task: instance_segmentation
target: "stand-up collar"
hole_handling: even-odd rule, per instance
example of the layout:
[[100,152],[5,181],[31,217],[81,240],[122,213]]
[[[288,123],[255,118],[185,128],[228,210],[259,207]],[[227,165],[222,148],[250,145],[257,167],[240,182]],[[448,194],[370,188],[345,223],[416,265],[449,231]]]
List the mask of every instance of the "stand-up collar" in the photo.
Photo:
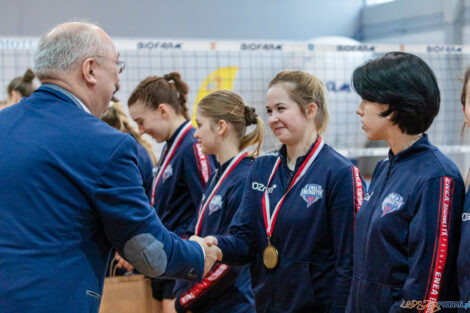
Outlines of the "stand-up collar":
[[430,142],[427,134],[423,134],[423,137],[418,140],[409,147],[395,155],[393,153],[391,149],[389,150],[388,154],[389,160],[394,160],[392,161],[396,162],[408,159],[420,152],[431,149],[437,149]]
[[[317,137],[308,150],[305,154],[297,158],[296,163],[296,169],[301,164],[311,151],[314,147],[319,139],[319,138],[318,134]],[[279,154],[283,163],[284,161],[287,165],[287,149],[285,144],[283,144],[279,151]]]
[[181,129],[185,126],[188,121],[187,119],[186,121],[181,124],[176,130],[170,138],[170,139],[166,141],[167,143],[167,147],[170,147],[176,138]]

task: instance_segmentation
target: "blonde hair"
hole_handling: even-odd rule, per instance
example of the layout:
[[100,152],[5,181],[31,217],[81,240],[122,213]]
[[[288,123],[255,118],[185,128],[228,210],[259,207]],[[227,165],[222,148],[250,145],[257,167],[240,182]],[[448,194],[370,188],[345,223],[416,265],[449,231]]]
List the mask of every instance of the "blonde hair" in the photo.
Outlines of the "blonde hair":
[[276,76],[269,84],[269,88],[277,84],[282,84],[285,88],[292,100],[297,103],[303,113],[306,114],[307,110],[307,105],[313,102],[317,107],[317,111],[314,120],[315,125],[318,133],[323,133],[326,129],[329,122],[329,115],[326,97],[327,90],[323,82],[313,75],[302,71],[282,71],[276,75]]
[[[201,113],[215,121],[224,120],[232,124],[240,140],[239,150],[242,150],[252,145],[256,145],[256,149],[250,156],[255,157],[259,155],[261,145],[264,135],[265,129],[263,121],[257,116],[254,108],[247,106],[242,97],[233,91],[225,90],[219,90],[208,95],[199,102],[198,107],[201,111]],[[245,134],[248,125],[256,125],[255,129],[249,133]]]
[[125,113],[124,112],[122,104],[119,102],[113,102],[106,111],[101,118],[104,121],[111,126],[122,132],[127,133],[133,137],[140,144],[145,148],[149,155],[154,165],[158,164],[157,163],[157,159],[152,150],[152,146],[150,142],[143,138],[135,129],[130,123]]

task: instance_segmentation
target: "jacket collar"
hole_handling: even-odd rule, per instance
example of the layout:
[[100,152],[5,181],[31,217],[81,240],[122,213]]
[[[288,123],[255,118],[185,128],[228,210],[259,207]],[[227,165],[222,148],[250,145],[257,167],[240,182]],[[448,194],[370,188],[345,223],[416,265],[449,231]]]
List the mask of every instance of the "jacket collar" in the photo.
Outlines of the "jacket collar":
[[398,162],[401,161],[408,159],[412,157],[418,153],[423,151],[426,150],[432,150],[437,148],[430,143],[430,142],[427,134],[423,134],[423,137],[418,140],[409,147],[395,155],[392,151],[391,148],[388,153],[388,157],[390,161]]
[[171,139],[167,140],[167,147],[170,147],[178,135],[178,134],[180,131],[188,121],[187,120],[183,122],[176,130],[170,138]]
[[37,92],[39,92],[44,91],[54,95],[67,102],[73,104],[79,108],[83,109],[85,111],[90,114],[91,114],[89,110],[78,98],[68,91],[61,87],[57,85],[49,83],[45,83],[40,86],[37,90]]
[[[308,150],[305,154],[297,158],[295,168],[297,169],[302,163],[316,144],[319,139],[319,138],[318,134],[317,137]],[[279,155],[281,159],[281,161],[287,165],[287,150],[286,145],[283,144],[279,151]]]

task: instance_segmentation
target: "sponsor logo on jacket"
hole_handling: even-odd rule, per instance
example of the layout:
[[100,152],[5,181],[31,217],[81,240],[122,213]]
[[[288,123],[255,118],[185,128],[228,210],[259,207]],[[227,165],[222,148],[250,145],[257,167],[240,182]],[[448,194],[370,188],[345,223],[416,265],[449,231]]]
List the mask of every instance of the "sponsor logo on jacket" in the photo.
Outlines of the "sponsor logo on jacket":
[[402,196],[396,193],[390,193],[384,200],[382,203],[382,210],[383,212],[381,216],[382,217],[385,215],[398,210],[403,206],[404,202],[404,200]]
[[470,213],[463,213],[462,216],[462,220],[463,222],[470,221]]
[[317,184],[308,184],[301,190],[300,195],[305,202],[306,200],[307,206],[307,208],[311,206],[314,203],[323,197],[324,190],[323,190],[322,186],[321,186]]
[[372,196],[373,196],[374,192],[373,191],[370,193],[366,193],[365,198],[364,196],[364,201],[369,201]]
[[214,195],[209,205],[209,215],[210,215],[214,212],[219,210],[222,208],[223,204],[222,196],[220,195]]
[[[266,186],[264,184],[257,182],[252,182],[252,189],[257,191],[264,192],[266,190]],[[275,183],[274,185],[268,188],[268,194],[273,192],[274,189],[278,187],[277,186]]]

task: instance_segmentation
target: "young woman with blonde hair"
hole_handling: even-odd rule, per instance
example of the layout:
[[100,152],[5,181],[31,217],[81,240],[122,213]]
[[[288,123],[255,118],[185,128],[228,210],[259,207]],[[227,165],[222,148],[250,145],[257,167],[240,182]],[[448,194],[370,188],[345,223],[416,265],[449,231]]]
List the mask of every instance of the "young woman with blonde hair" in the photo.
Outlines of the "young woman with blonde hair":
[[[213,93],[202,99],[198,105],[196,116],[198,127],[194,135],[199,141],[204,152],[215,155],[221,165],[212,176],[202,198],[197,217],[194,221],[193,226],[194,233],[199,236],[204,236],[218,234],[228,234],[232,219],[239,207],[243,194],[243,187],[254,157],[258,156],[260,147],[264,134],[264,124],[255,112],[254,108],[247,106],[244,100],[235,92],[224,90]],[[249,268],[245,266],[231,267],[217,262],[201,283],[179,282],[175,288],[176,298],[175,306],[178,312],[221,312],[236,313],[255,312],[253,295],[249,275]],[[249,153],[246,149],[253,145],[257,145],[253,153]],[[249,125],[255,125],[254,130],[248,131]]]
[[228,235],[207,236],[205,241],[211,244],[218,244],[223,253],[223,263],[237,267],[251,262],[251,276],[257,312],[265,313],[278,312],[339,312],[344,311],[352,276],[352,253],[354,222],[355,215],[362,203],[363,193],[363,180],[357,168],[348,160],[326,145],[320,135],[326,128],[329,116],[326,99],[326,88],[320,80],[311,74],[300,71],[282,71],[270,82],[266,97],[266,107],[270,129],[283,145],[280,149],[258,157],[254,162],[248,174],[242,201]]

